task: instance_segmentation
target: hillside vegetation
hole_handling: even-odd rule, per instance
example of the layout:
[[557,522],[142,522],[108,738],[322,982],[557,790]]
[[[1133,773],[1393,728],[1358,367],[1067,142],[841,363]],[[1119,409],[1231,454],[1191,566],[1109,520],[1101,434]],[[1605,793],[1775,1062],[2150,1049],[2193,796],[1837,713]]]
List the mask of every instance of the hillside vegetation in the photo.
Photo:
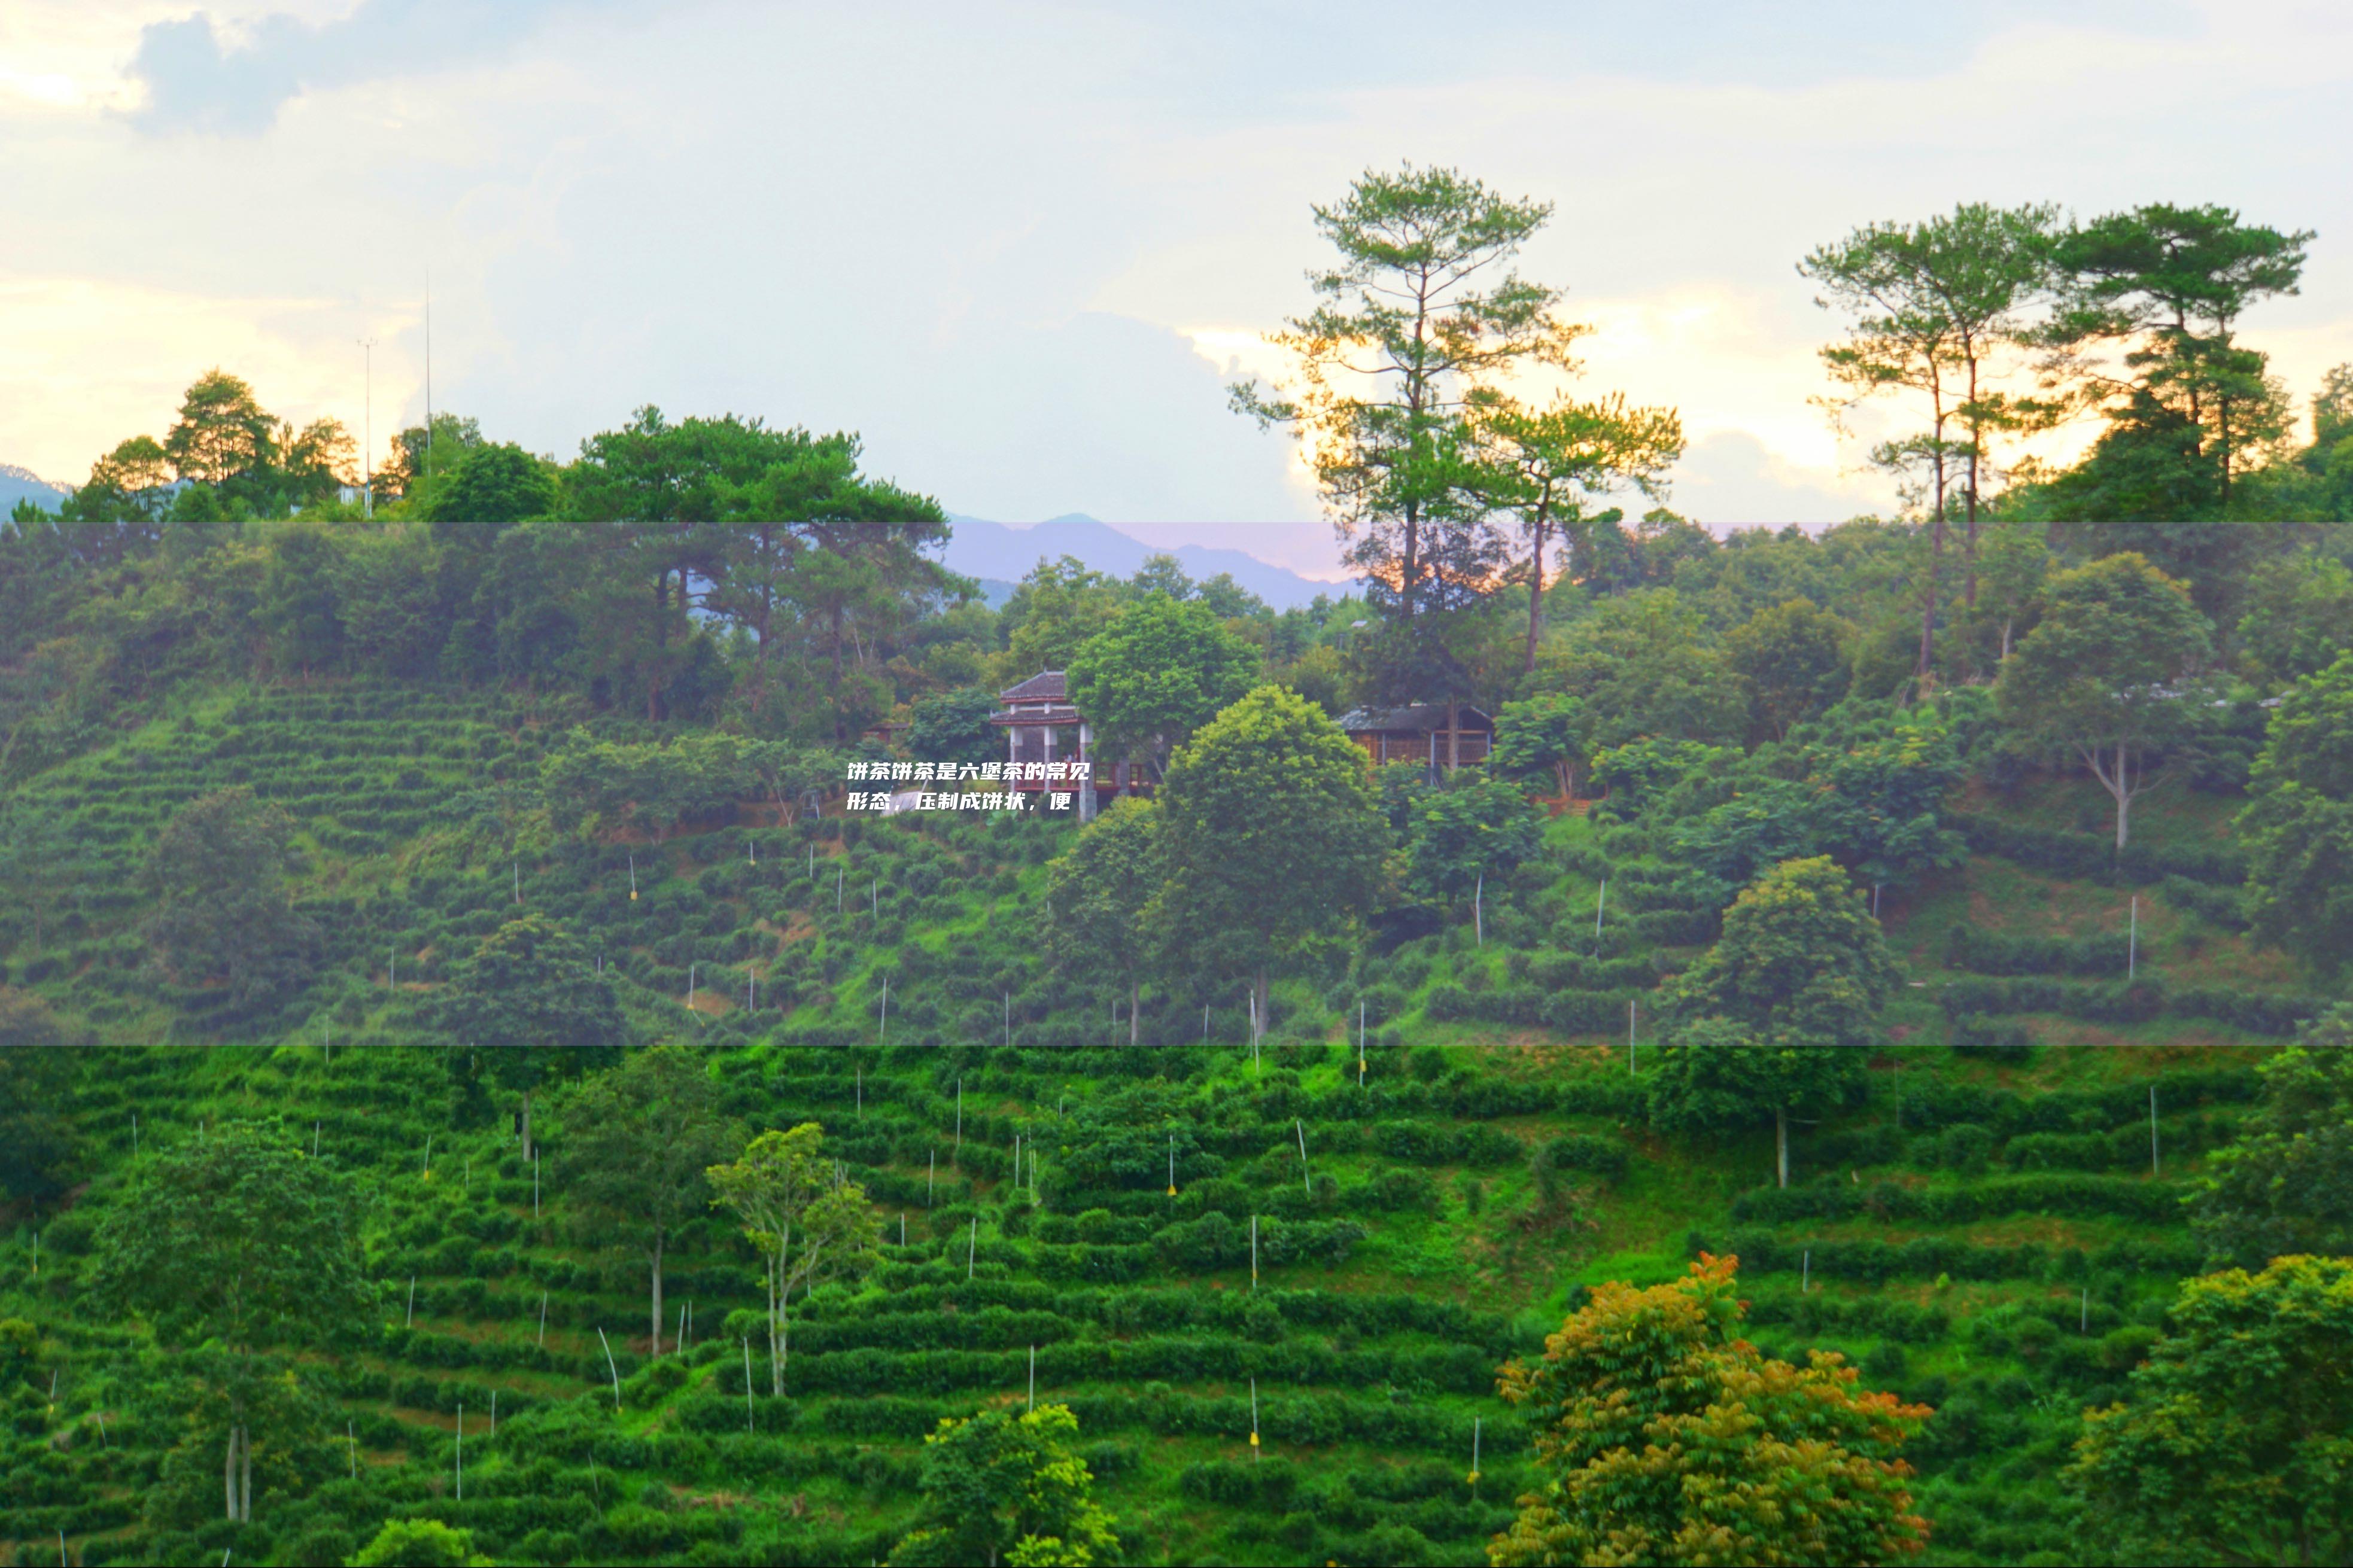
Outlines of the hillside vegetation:
[[[2253,1064],[2314,1007],[2292,968],[2200,911],[2231,863],[2225,802],[2185,792],[2145,814],[2139,875],[2056,877],[2009,843],[2090,804],[2063,783],[2029,781],[1960,818],[1985,849],[1882,907],[1906,976],[1862,1103],[1797,1131],[1791,1186],[1775,1187],[1769,1132],[1672,1139],[1646,1126],[1641,1016],[1660,973],[1684,965],[1710,927],[1637,830],[1561,816],[1526,866],[1482,895],[1482,922],[1360,950],[1323,984],[1279,983],[1271,1032],[1253,1052],[1241,995],[1192,996],[1153,997],[1134,1048],[1108,991],[1056,973],[1037,950],[1045,869],[1071,826],[925,817],[691,829],[660,847],[571,840],[529,857],[470,854],[451,801],[543,752],[555,737],[501,699],[423,687],[339,685],[193,691],[143,726],[22,786],[93,850],[89,870],[9,955],[10,976],[91,1033],[65,1100],[87,1174],[63,1206],[21,1212],[8,1242],[5,1313],[37,1326],[27,1357],[58,1388],[24,1390],[7,1480],[19,1559],[57,1529],[78,1561],[339,1560],[391,1515],[457,1523],[501,1560],[849,1562],[886,1554],[913,1518],[921,1437],[943,1417],[1029,1399],[1068,1405],[1129,1553],[1141,1560],[1473,1562],[1529,1484],[1525,1420],[1493,1396],[1495,1374],[1603,1279],[1663,1282],[1703,1249],[1737,1254],[1755,1335],[1771,1352],[1831,1347],[1936,1414],[1916,1450],[1939,1560],[2014,1560],[2063,1539],[2059,1489],[2074,1411],[2116,1398],[2201,1250],[2181,1223],[2180,1194],[2258,1089]],[[765,1127],[815,1121],[883,1220],[876,1268],[797,1307],[784,1396],[771,1394],[756,1272],[723,1215],[686,1223],[666,1263],[669,1297],[692,1312],[687,1348],[651,1355],[641,1266],[579,1221],[562,1131],[526,1165],[506,1106],[429,1021],[450,963],[521,911],[562,920],[598,955],[638,1037],[692,1039],[732,1115]],[[253,1524],[211,1518],[203,1423],[136,1328],[83,1307],[90,1238],[137,1160],[248,1117],[278,1118],[328,1163],[364,1174],[372,1321],[305,1366],[304,1394],[258,1447]],[[295,911],[317,929],[318,970],[304,985],[174,985],[144,963],[141,853],[183,802],[243,784],[282,804],[296,823]],[[2118,941],[2139,899],[2134,982]]]

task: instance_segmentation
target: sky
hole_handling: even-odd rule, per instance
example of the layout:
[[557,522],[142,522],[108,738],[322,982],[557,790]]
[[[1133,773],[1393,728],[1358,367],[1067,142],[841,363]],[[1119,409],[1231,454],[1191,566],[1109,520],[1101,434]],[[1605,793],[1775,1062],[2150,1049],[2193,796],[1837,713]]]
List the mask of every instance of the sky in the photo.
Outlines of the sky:
[[164,431],[185,385],[216,363],[247,378],[275,413],[372,424],[376,450],[426,406],[428,279],[433,405],[559,458],[642,405],[861,432],[870,467],[964,513],[1018,523],[1082,510],[1155,543],[1237,547],[1314,576],[1338,574],[1332,534],[1291,446],[1227,410],[1227,383],[1282,368],[1261,336],[1312,303],[1303,274],[1323,257],[1310,214],[1367,168],[1443,163],[1557,210],[1517,263],[1593,327],[1573,391],[1676,406],[1691,438],[1669,504],[1712,525],[1831,521],[1897,505],[1863,456],[1890,415],[1831,426],[1817,351],[1838,331],[1794,263],[1862,223],[1926,217],[1962,201],[2053,202],[2085,216],[2147,201],[2228,204],[2254,222],[2317,231],[2301,296],[2260,305],[2242,325],[2300,398],[2353,352],[2353,6],[2260,0],[1983,4],[1578,5],[804,5],[725,0],[268,0],[194,6],[132,0],[0,0],[0,458],[69,484],[122,437]]

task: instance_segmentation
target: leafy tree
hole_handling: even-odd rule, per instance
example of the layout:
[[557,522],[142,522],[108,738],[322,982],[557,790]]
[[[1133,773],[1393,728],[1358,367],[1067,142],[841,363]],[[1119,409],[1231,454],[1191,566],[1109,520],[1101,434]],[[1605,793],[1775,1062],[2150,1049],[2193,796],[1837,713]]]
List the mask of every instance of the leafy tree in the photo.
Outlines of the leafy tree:
[[375,476],[378,497],[394,496],[429,504],[432,489],[452,473],[469,453],[486,445],[477,418],[444,411],[434,413],[428,424],[405,427],[393,437],[387,461]]
[[424,515],[441,529],[462,525],[502,525],[554,515],[560,501],[560,484],[554,468],[512,443],[484,443],[462,449],[423,508]]
[[2055,208],[2034,205],[2005,210],[1980,204],[1968,204],[1918,224],[1873,223],[1810,254],[1798,269],[1824,290],[1817,304],[1843,309],[1855,318],[1845,341],[1820,351],[1825,368],[1848,392],[1834,411],[1895,390],[1926,399],[1928,417],[1925,432],[1883,442],[1873,451],[1873,463],[1895,472],[1926,471],[1930,560],[1923,581],[1919,678],[1934,672],[1934,637],[1950,489],[1958,477],[1966,522],[1967,599],[1974,604],[1978,515],[1991,433],[2036,422],[2042,411],[2030,401],[2003,396],[1993,385],[1993,363],[2004,349],[2021,342],[2027,327],[2021,313],[2043,289]]
[[1560,690],[1583,700],[1592,716],[1596,742],[1610,748],[1641,737],[1724,742],[1739,741],[1746,731],[1749,696],[1708,632],[1704,616],[1672,589],[1658,588],[1609,596],[1571,625],[1540,656],[1538,675],[1527,684],[1531,689]]
[[565,1179],[577,1203],[592,1216],[592,1233],[638,1249],[649,1264],[651,1352],[659,1356],[662,1346],[664,1263],[667,1243],[679,1227],[705,1206],[705,1172],[742,1144],[741,1131],[726,1124],[701,1053],[685,1046],[661,1045],[633,1054],[616,1068],[586,1079],[565,1093],[558,1110]]
[[1020,1415],[988,1409],[962,1421],[944,1417],[937,1431],[926,1436],[919,1484],[923,1497],[917,1529],[895,1546],[887,1561],[894,1568],[959,1564],[1070,1565],[1075,1568],[1114,1561],[1120,1546],[1111,1517],[1092,1498],[1092,1476],[1074,1449],[1079,1422],[1068,1407],[1049,1404]]
[[1864,881],[1900,882],[1931,869],[1960,864],[1967,858],[1966,841],[1940,823],[1943,803],[1966,773],[1947,723],[1934,705],[1883,706],[1857,702],[1796,729],[1783,743],[1759,754],[1754,764],[1766,776],[1736,782],[1733,796],[1699,816],[1672,819],[1666,829],[1679,857],[1728,884],[1740,886],[1778,860],[1815,854],[1827,854]]
[[223,1463],[227,1519],[250,1521],[253,1444],[248,1416],[293,1370],[278,1352],[329,1337],[368,1310],[374,1296],[363,1277],[355,1237],[356,1205],[348,1181],[310,1157],[275,1124],[237,1121],[213,1125],[206,1134],[135,1166],[126,1191],[101,1220],[95,1241],[94,1295],[112,1310],[148,1321],[159,1343],[185,1358],[185,1363],[227,1407],[227,1437]]
[[2327,669],[2299,681],[2285,693],[2269,721],[2266,742],[2250,773],[2250,803],[2241,813],[2238,830],[2249,851],[2249,910],[2258,933],[2331,973],[2341,968],[2353,950],[2353,655],[2346,655]]
[[837,752],[822,748],[799,747],[785,742],[753,742],[744,747],[744,761],[760,787],[768,795],[783,826],[792,826],[803,808],[813,808],[845,778],[844,761]]
[[2236,633],[2247,665],[2258,679],[2282,686],[2316,673],[2335,662],[2345,652],[2348,628],[2353,626],[2353,570],[2334,557],[2313,552],[2268,557],[2254,567],[2248,586],[2246,608]]
[[787,765],[796,780],[809,771],[806,756],[796,762],[789,752],[771,752],[771,742],[746,742],[733,735],[710,731],[688,731],[661,742],[639,743],[601,741],[579,726],[541,762],[541,779],[556,826],[607,829],[625,824],[642,828],[658,845],[690,820],[721,814],[783,781]]
[[997,705],[994,694],[983,689],[968,689],[927,696],[914,705],[907,746],[920,760],[954,764],[982,763],[1001,758],[1006,748],[1001,733],[988,722]]
[[452,1528],[436,1520],[387,1520],[371,1541],[348,1561],[352,1568],[488,1568],[493,1560],[475,1551],[471,1531]]
[[786,1131],[769,1130],[755,1136],[733,1163],[711,1166],[705,1173],[713,1194],[711,1204],[733,1211],[760,1258],[769,1301],[766,1315],[773,1394],[782,1396],[789,1349],[789,1306],[792,1290],[809,1288],[821,1279],[855,1273],[871,1263],[878,1239],[876,1220],[860,1185],[847,1181],[822,1149],[823,1127],[811,1121]]
[[2042,524],[2006,521],[1991,529],[1981,542],[1978,564],[1979,613],[1989,619],[1998,618],[2000,626],[1999,660],[2007,661],[2013,649],[2015,629],[2039,603],[2050,571],[2051,553]]
[[1478,429],[1497,473],[1489,498],[1516,517],[1526,543],[1530,596],[1525,668],[1534,672],[1541,637],[1546,553],[1556,530],[1581,521],[1588,501],[1630,484],[1655,500],[1662,492],[1664,473],[1683,454],[1684,443],[1680,417],[1672,408],[1629,408],[1621,393],[1585,403],[1562,396],[1542,410],[1533,410],[1489,388],[1472,393]]
[[0,985],[0,1195],[12,1202],[44,1203],[62,1195],[72,1173],[78,1141],[65,1105],[74,1067],[73,1037],[40,997],[31,993]]
[[1068,669],[1068,694],[1092,728],[1097,754],[1114,758],[1144,754],[1157,779],[1165,776],[1168,754],[1203,724],[1250,690],[1259,673],[1259,653],[1250,643],[1225,628],[1206,606],[1155,592],[1126,606],[1073,653]]
[[[2062,509],[2076,517],[2158,519],[2193,516],[2205,506],[2227,506],[2245,451],[2284,432],[2284,401],[2266,379],[2264,355],[2238,345],[2232,329],[2244,310],[2263,298],[2296,292],[2312,233],[2249,226],[2231,208],[2150,204],[2076,226],[2058,237],[2052,260],[2065,280],[2063,306],[2044,338],[2075,357],[2066,367],[2089,384],[2092,400],[2107,403],[2113,426],[2076,475],[2077,504]],[[2152,448],[2131,438],[2137,429],[2156,436],[2181,459],[2170,507],[2149,489],[2119,506],[2115,479],[2103,473]],[[2122,346],[2124,376],[2101,372],[2082,360],[2088,350]]]
[[1551,204],[1511,200],[1454,170],[1407,166],[1393,173],[1367,171],[1336,205],[1314,207],[1315,227],[1337,253],[1331,268],[1310,275],[1318,305],[1269,340],[1295,359],[1297,386],[1271,395],[1252,382],[1233,388],[1233,405],[1262,425],[1290,426],[1307,452],[1326,505],[1355,563],[1374,584],[1375,602],[1404,624],[1464,595],[1482,595],[1489,555],[1476,489],[1480,476],[1462,420],[1467,393],[1531,365],[1570,368],[1569,347],[1585,330],[1556,316],[1562,291],[1524,280],[1506,265],[1552,215]]
[[258,799],[249,787],[241,784],[200,796],[176,811],[158,835],[141,874],[142,886],[157,905],[146,930],[163,963],[186,983],[221,979],[242,1003],[279,986],[299,984],[320,936],[314,924],[294,911],[285,884],[292,822],[279,806]]
[[215,486],[267,468],[277,457],[274,437],[277,422],[260,406],[249,384],[216,367],[188,387],[175,421],[162,445],[177,479]]
[[523,1159],[533,1159],[533,1105],[541,1088],[617,1061],[628,1033],[609,983],[596,972],[587,951],[563,925],[535,912],[501,924],[451,973],[434,1007],[435,1023],[456,1047],[451,1064],[482,1062],[495,1083],[520,1098],[519,1130]]
[[1018,584],[1002,614],[1008,640],[1007,672],[1017,680],[1047,669],[1068,669],[1082,647],[1116,617],[1123,603],[1119,584],[1104,574],[1092,571],[1073,556],[1065,555],[1053,562],[1042,561]]
[[2191,1222],[2212,1260],[2253,1267],[2288,1255],[2353,1256],[2353,1006],[2342,1005],[2306,1026],[2297,1044],[2257,1066],[2264,1086],[2257,1110],[2242,1124],[2237,1141],[2213,1155],[2198,1184]]
[[860,471],[860,441],[847,431],[821,437],[797,428],[780,434],[766,431],[759,472],[746,482],[722,484],[729,526],[722,537],[724,572],[711,602],[754,637],[753,712],[760,713],[780,608],[824,665],[833,742],[842,744],[857,732],[865,706],[887,688],[864,669],[886,632],[946,595],[973,590],[932,558],[950,535],[945,515],[934,500]]
[[2045,616],[2004,665],[1995,689],[2001,715],[2025,736],[2052,750],[2073,750],[2116,803],[2115,843],[2120,852],[2127,843],[2131,801],[2164,777],[2156,757],[2199,734],[2202,714],[2188,684],[2211,653],[2209,626],[2182,585],[2128,552],[2062,573],[2047,584]]
[[2185,1281],[2162,1337],[2129,1379],[2127,1400],[2087,1413],[2065,1480],[2084,1504],[2087,1543],[2106,1560],[2293,1563],[2341,1563],[2353,1552],[2353,1512],[2344,1484],[2346,1455],[2353,1441],[2353,1258],[2279,1258],[2259,1274],[2234,1269]]
[[1575,795],[1577,770],[1590,757],[1592,721],[1581,700],[1564,693],[1548,693],[1503,705],[1494,717],[1495,730],[1489,766],[1504,773],[1523,779],[1547,776],[1564,800]]
[[256,621],[269,637],[279,668],[297,669],[306,676],[316,668],[333,668],[341,659],[345,634],[340,595],[343,555],[339,540],[316,524],[297,521],[280,530],[272,539]]
[[1604,789],[1612,814],[1629,818],[1642,816],[1683,782],[1732,767],[1740,756],[1736,749],[1693,741],[1642,738],[1608,748],[1594,754],[1592,781]]
[[1082,970],[1106,973],[1120,982],[1127,992],[1131,1046],[1138,1041],[1141,981],[1158,946],[1154,938],[1150,905],[1166,880],[1160,811],[1155,803],[1124,796],[1083,830],[1071,848],[1049,865],[1046,937],[1049,950],[1060,960]]
[[1845,695],[1850,673],[1847,649],[1855,633],[1852,625],[1804,599],[1796,599],[1757,612],[1746,623],[1733,629],[1725,638],[1727,661],[1748,686],[1754,706],[1775,738],[1786,737],[1791,725],[1822,712]]
[[1767,1358],[1739,1334],[1746,1305],[1736,1297],[1736,1259],[1704,1255],[1683,1279],[1647,1289],[1607,1282],[1548,1339],[1543,1358],[1532,1365],[1515,1359],[1502,1368],[1501,1394],[1532,1415],[1540,1489],[1523,1496],[1512,1529],[1490,1542],[1489,1561],[1502,1568],[1580,1563],[1824,1564],[1882,1563],[1924,1551],[1929,1532],[1905,1484],[1914,1471],[1900,1454],[1932,1412],[1855,1386],[1858,1375],[1837,1352],[1810,1352],[1805,1368]]
[[1408,858],[1409,875],[1415,888],[1426,896],[1453,903],[1472,897],[1483,879],[1501,879],[1536,853],[1542,840],[1542,819],[1519,788],[1509,784],[1475,775],[1455,775],[1443,789],[1433,792],[1419,804],[1410,821]]
[[1261,1019],[1266,1019],[1270,975],[1366,912],[1378,888],[1388,837],[1360,750],[1305,700],[1278,687],[1261,687],[1219,714],[1175,755],[1159,799],[1168,880],[1153,907],[1152,921],[1220,969],[1251,974]]
[[1827,856],[1788,860],[1760,876],[1725,911],[1722,939],[1667,989],[1666,1001],[1675,1035],[1650,1089],[1654,1114],[1664,1126],[1741,1125],[1769,1108],[1775,1121],[1778,1182],[1788,1183],[1788,1117],[1792,1109],[1835,1107],[1861,1087],[1868,1049],[1879,1043],[1875,1016],[1900,979],[1900,970],[1847,876]]

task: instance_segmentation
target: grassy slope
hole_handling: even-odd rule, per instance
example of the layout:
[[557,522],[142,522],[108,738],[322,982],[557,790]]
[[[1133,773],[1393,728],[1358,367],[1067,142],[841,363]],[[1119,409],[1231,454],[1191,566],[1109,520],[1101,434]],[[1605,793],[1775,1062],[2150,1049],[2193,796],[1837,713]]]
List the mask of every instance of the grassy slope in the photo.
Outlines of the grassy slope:
[[[0,1312],[38,1321],[61,1379],[56,1409],[21,1416],[8,1475],[10,1532],[29,1542],[63,1528],[86,1561],[337,1556],[391,1510],[465,1521],[501,1559],[860,1561],[882,1552],[910,1515],[920,1435],[940,1415],[1022,1400],[1034,1343],[1039,1395],[1071,1402],[1132,1555],[1143,1561],[1474,1561],[1524,1477],[1522,1426],[1491,1394],[1493,1363],[1535,1345],[1589,1280],[1670,1279],[1699,1245],[1741,1251],[1757,1340],[1781,1354],[1826,1344],[1863,1360],[1874,1380],[1940,1405],[1922,1461],[1940,1559],[2002,1561],[2060,1545],[2052,1486],[2070,1410],[2116,1393],[2175,1276],[2195,1263],[2167,1193],[2222,1138],[2267,1039],[2173,1016],[2125,1026],[2034,1015],[2025,1058],[1955,1053],[1936,1002],[1949,924],[2071,936],[2118,926],[2129,896],[1984,857],[1884,910],[1911,972],[1869,1107],[1799,1135],[1795,1194],[1773,1195],[1765,1131],[1690,1144],[1660,1141],[1632,1115],[1624,1040],[1419,1016],[1430,989],[1590,928],[1594,884],[1572,870],[1500,899],[1484,951],[1451,932],[1366,973],[1407,1010],[1377,1030],[1362,1090],[1345,1038],[1352,989],[1287,988],[1278,1035],[1252,1064],[1233,1006],[1213,1014],[1209,1049],[1115,1050],[1106,999],[1041,975],[1025,949],[1052,829],[869,825],[856,844],[790,834],[728,829],[637,853],[640,900],[628,899],[628,849],[556,852],[522,868],[522,900],[595,932],[642,1026],[702,1037],[736,1112],[764,1125],[820,1116],[885,1215],[888,1261],[865,1287],[826,1289],[800,1310],[787,1398],[744,1401],[740,1317],[757,1301],[741,1246],[714,1220],[672,1256],[670,1300],[694,1302],[691,1352],[649,1363],[640,1274],[568,1224],[556,1149],[542,1219],[503,1120],[460,1095],[414,1024],[447,959],[513,911],[510,862],[446,805],[486,772],[530,767],[534,731],[501,704],[400,689],[216,694],[33,784],[102,857],[41,950],[5,954],[9,972],[99,1034],[77,1102],[96,1176],[30,1276],[31,1226],[0,1240]],[[334,1405],[260,1458],[256,1526],[243,1536],[215,1522],[209,1447],[169,1458],[184,1426],[136,1367],[137,1337],[76,1311],[77,1253],[118,1184],[137,1116],[142,1150],[255,1112],[316,1125],[322,1152],[378,1177],[367,1242],[385,1305],[371,1343],[317,1361]],[[236,1015],[139,972],[133,870],[146,837],[180,800],[237,781],[284,800],[302,826],[307,906],[325,929],[328,963],[310,991]],[[2141,892],[2142,963],[2179,982],[2295,988],[2289,967]],[[1547,1202],[1524,1152],[1570,1130],[1624,1142],[1629,1168]],[[2142,804],[2138,832],[2195,843],[2226,830],[2228,803],[2181,793]],[[2105,797],[2069,784],[1978,807],[2079,827]],[[2063,1157],[2101,1170],[2010,1172],[2026,1132],[2074,1138]],[[1255,1299],[1242,1247],[1255,1213],[1270,1244],[1314,1255],[1264,1266]],[[2147,1174],[2143,1081],[2162,1082],[2163,1181]],[[1014,1135],[1045,1152],[1037,1193],[1008,1179]],[[1197,1040],[1198,1013],[1173,1004],[1147,1030]],[[1158,1157],[1163,1122],[1185,1147],[1173,1200]],[[466,1497],[448,1497],[459,1405],[465,1406]],[[1571,818],[1551,830],[1559,849],[1591,848],[1591,830]],[[763,1012],[740,1010],[744,963],[763,971]],[[1253,1374],[1266,1458],[1253,1464],[1247,1439]],[[1967,1219],[1918,1218],[1919,1197],[1966,1205]],[[872,1038],[883,973],[892,982],[890,1039]],[[597,1330],[612,1339],[623,1386],[617,1415]],[[1475,1417],[1484,1475],[1465,1483]],[[685,1021],[687,961],[704,1022]],[[1017,1044],[997,1045],[1009,991]],[[1316,1190],[1302,1190],[1295,1117]]]

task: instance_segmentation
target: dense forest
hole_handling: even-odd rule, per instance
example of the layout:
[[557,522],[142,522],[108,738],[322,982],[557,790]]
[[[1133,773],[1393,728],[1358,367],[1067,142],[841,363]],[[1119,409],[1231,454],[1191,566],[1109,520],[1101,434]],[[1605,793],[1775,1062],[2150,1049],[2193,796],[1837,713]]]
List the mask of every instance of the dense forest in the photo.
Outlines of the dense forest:
[[[1837,326],[1821,353],[1835,418],[1871,405],[1903,510],[1824,528],[1712,528],[1668,510],[1679,416],[1573,387],[1579,326],[1514,259],[1552,209],[1414,166],[1366,175],[1314,219],[1334,257],[1283,332],[1296,377],[1233,388],[1235,410],[1302,446],[1357,577],[1285,613],[1161,556],[1127,580],[1046,560],[997,602],[937,564],[950,524],[936,500],[866,471],[857,437],[642,408],[557,463],[441,411],[365,456],[332,420],[296,428],[222,369],[197,378],[168,429],[121,442],[55,512],[21,505],[0,532],[0,1531],[20,1563],[1855,1563],[2342,1562],[2353,1553],[2353,365],[2296,404],[2238,331],[2243,312],[2296,287],[2310,235],[2162,205],[2095,218],[1988,206],[1860,229],[1798,263]],[[980,795],[883,814],[856,779],[1003,776],[999,690],[1052,669],[1130,786],[1092,820]],[[1409,703],[1447,717],[1427,760],[1373,763],[1341,719]],[[2032,456],[2068,426],[2098,432],[2063,468]]]

